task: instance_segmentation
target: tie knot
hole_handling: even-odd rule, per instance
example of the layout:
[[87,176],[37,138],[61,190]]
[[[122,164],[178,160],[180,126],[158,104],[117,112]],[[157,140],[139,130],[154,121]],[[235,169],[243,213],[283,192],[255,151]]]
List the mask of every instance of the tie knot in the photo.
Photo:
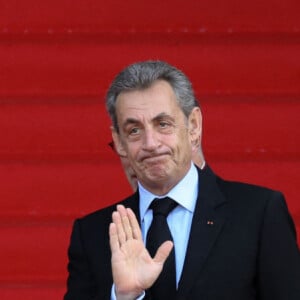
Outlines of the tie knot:
[[152,202],[150,206],[150,207],[153,211],[153,215],[162,215],[166,217],[167,217],[170,212],[177,206],[177,203],[172,199],[168,197],[164,197],[166,198],[155,198]]

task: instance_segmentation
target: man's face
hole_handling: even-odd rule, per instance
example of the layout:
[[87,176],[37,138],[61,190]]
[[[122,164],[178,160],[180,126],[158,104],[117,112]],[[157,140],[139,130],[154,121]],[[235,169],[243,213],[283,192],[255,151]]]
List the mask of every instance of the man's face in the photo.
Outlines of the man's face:
[[157,194],[167,192],[182,179],[190,167],[192,150],[191,145],[191,138],[190,129],[194,126],[193,113],[187,120],[177,103],[175,95],[170,85],[165,81],[160,80],[155,82],[151,87],[143,90],[130,91],[121,93],[118,97],[116,105],[117,117],[119,128],[119,135],[113,130],[113,136],[119,153],[126,156],[138,179],[144,187]]

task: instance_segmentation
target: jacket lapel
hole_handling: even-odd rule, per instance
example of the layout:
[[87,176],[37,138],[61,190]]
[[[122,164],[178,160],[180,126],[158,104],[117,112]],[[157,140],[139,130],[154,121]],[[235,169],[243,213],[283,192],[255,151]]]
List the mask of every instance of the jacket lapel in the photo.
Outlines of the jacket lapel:
[[140,220],[139,203],[139,196],[138,189],[136,192],[120,203],[122,204],[126,207],[128,207],[132,209],[135,214],[136,217],[140,224]]
[[194,214],[186,256],[182,274],[178,287],[178,299],[184,299],[188,294],[188,292],[193,285],[195,280],[199,275],[202,269],[203,265],[209,254],[224,224],[227,214],[227,206],[226,201],[219,188],[216,182],[216,177],[207,165],[204,170],[199,171],[199,189],[198,198]]

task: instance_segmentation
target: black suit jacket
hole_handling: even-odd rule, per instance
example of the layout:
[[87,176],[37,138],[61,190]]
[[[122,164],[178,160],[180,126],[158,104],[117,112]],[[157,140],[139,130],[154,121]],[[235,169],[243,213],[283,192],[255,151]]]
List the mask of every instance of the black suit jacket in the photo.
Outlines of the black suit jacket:
[[[203,171],[198,170],[200,179],[198,199],[193,219],[185,262],[177,293],[177,300],[251,300],[255,299],[264,300],[300,300],[300,256],[296,241],[295,228],[281,193],[264,188],[241,183],[225,181],[215,175],[207,166]],[[75,221],[69,249],[69,275],[65,300],[110,299],[112,280],[108,229],[115,204]],[[121,202],[127,207],[131,207],[139,219],[139,199],[138,192]]]

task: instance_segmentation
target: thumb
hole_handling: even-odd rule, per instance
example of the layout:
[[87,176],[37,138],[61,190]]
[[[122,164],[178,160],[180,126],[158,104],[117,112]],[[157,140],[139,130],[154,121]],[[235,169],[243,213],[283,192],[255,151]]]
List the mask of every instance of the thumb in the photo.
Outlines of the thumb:
[[173,242],[169,241],[166,241],[159,247],[156,253],[154,258],[153,259],[156,263],[163,264],[166,260],[170,253],[173,247]]

